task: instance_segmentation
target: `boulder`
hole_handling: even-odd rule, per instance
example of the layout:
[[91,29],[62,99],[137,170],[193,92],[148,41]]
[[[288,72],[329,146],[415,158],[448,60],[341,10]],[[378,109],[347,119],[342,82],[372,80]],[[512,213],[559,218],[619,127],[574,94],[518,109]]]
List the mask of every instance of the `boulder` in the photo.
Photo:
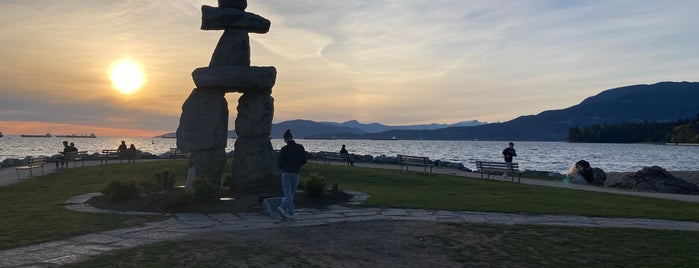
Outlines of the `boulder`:
[[250,66],[250,51],[249,36],[247,32],[238,30],[226,30],[220,38],[215,50],[210,61],[209,66],[223,66],[227,65],[244,66]]
[[650,167],[645,167],[634,173],[626,175],[616,182],[608,186],[612,187],[630,189],[644,191],[679,194],[699,194],[699,186],[674,176],[661,167],[655,166]]
[[270,94],[271,90],[275,83],[276,77],[276,71],[275,67],[269,67],[222,65],[224,66],[214,66],[197,68],[192,73],[193,80],[198,89],[203,89],[220,90],[224,92],[257,93],[263,93]]
[[179,126],[177,130],[177,147],[188,151],[201,150],[224,149],[227,145],[228,109],[228,104],[223,93],[213,92],[206,90],[198,89],[194,89],[182,107],[182,112]]
[[576,162],[574,166],[568,171],[567,176],[569,182],[578,183],[587,183],[592,184],[598,186],[602,186],[607,178],[606,172],[599,168],[592,168],[589,162],[584,160],[579,160],[581,161]]
[[606,171],[605,173],[603,169],[598,168],[592,168],[591,171],[592,175],[590,180],[588,182],[594,185],[599,186],[603,186],[607,179]]
[[13,158],[7,158],[2,161],[2,167],[11,167],[21,165],[21,160]]

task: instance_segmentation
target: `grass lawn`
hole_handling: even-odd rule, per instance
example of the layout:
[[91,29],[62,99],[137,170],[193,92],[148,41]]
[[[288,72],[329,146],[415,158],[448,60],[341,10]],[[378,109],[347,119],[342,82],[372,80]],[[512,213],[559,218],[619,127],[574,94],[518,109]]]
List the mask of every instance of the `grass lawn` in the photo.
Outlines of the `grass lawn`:
[[[699,205],[693,203],[535,186],[434,174],[429,176],[415,173],[402,173],[396,170],[387,170],[308,163],[302,171],[302,177],[314,172],[325,177],[329,184],[338,183],[341,189],[349,189],[367,193],[372,197],[361,206],[374,207],[417,208],[461,211],[466,210],[537,214],[564,214],[609,217],[632,217],[699,221]],[[186,177],[186,160],[165,160],[132,164],[117,164],[70,169],[0,188],[0,250],[29,244],[62,239],[82,234],[126,227],[137,218],[153,221],[165,219],[161,216],[140,216],[81,213],[63,208],[63,202],[74,196],[102,190],[110,180],[138,177],[150,177],[153,172],[165,168],[175,168],[179,183]],[[505,232],[512,235],[492,242],[493,251],[507,250],[507,256],[514,258],[514,264],[535,254],[544,254],[543,258],[574,253],[581,251],[595,251],[598,244],[625,247],[619,250],[620,258],[646,248],[659,252],[671,252],[676,255],[695,255],[699,232],[657,231],[626,229],[567,228],[560,227],[464,225],[470,229],[475,228],[484,232]],[[161,263],[158,259],[162,253],[174,259],[172,253],[181,247],[192,249],[201,245],[176,242],[165,242],[134,249],[146,258],[155,258],[155,263]],[[160,247],[152,253],[147,253],[148,247]],[[450,244],[448,236],[434,238],[445,239],[445,243]],[[537,252],[542,248],[550,248],[550,252]],[[267,253],[268,249],[260,248],[259,254]],[[527,247],[531,242],[540,243]]]

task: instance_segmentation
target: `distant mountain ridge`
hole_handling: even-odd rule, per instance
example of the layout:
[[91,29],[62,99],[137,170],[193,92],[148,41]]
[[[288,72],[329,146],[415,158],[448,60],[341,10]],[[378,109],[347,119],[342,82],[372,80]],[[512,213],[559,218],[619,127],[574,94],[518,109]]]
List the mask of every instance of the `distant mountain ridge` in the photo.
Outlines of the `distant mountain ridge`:
[[[699,113],[699,82],[662,82],[651,85],[634,85],[606,90],[594,96],[586,98],[579,104],[564,109],[544,111],[536,115],[527,115],[505,122],[488,124],[474,120],[451,124],[432,124],[401,126],[388,126],[378,123],[363,124],[353,119],[342,123],[328,122],[318,122],[307,120],[292,120],[273,124],[271,138],[281,138],[281,134],[287,129],[291,129],[296,138],[339,139],[390,139],[394,138],[406,140],[502,140],[527,141],[565,141],[568,131],[572,127],[578,127],[629,122],[665,122],[693,118]],[[235,132],[231,130],[228,135],[235,138]]]
[[665,122],[693,118],[699,113],[699,82],[662,82],[651,85],[636,85],[617,88],[607,90],[586,99],[579,104],[565,109],[545,111],[535,115],[522,116],[506,122],[469,127],[453,127],[429,131],[389,131],[381,133],[377,136],[368,135],[368,138],[381,138],[393,135],[399,139],[463,140],[494,140],[547,141],[565,141],[570,127],[578,127],[629,122]]

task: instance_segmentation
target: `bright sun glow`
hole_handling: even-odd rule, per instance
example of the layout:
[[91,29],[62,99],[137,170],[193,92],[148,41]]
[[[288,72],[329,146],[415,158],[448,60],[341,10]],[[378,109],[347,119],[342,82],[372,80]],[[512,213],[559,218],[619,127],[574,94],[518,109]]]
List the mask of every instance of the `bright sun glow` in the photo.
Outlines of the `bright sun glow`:
[[109,74],[112,83],[114,88],[121,92],[123,94],[131,94],[141,88],[145,81],[144,75],[140,67],[134,61],[127,59],[122,59],[112,64]]

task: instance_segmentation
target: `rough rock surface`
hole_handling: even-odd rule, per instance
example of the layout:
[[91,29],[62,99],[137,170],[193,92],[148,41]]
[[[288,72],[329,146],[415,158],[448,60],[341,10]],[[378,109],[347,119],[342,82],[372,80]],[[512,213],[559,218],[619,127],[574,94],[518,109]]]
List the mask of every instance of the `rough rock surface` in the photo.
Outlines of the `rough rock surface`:
[[687,194],[699,194],[699,186],[682,179],[676,177],[661,167],[655,166],[650,167],[645,167],[635,173],[629,174],[626,175],[619,180],[609,185],[609,187],[613,187],[645,191],[666,193]]

